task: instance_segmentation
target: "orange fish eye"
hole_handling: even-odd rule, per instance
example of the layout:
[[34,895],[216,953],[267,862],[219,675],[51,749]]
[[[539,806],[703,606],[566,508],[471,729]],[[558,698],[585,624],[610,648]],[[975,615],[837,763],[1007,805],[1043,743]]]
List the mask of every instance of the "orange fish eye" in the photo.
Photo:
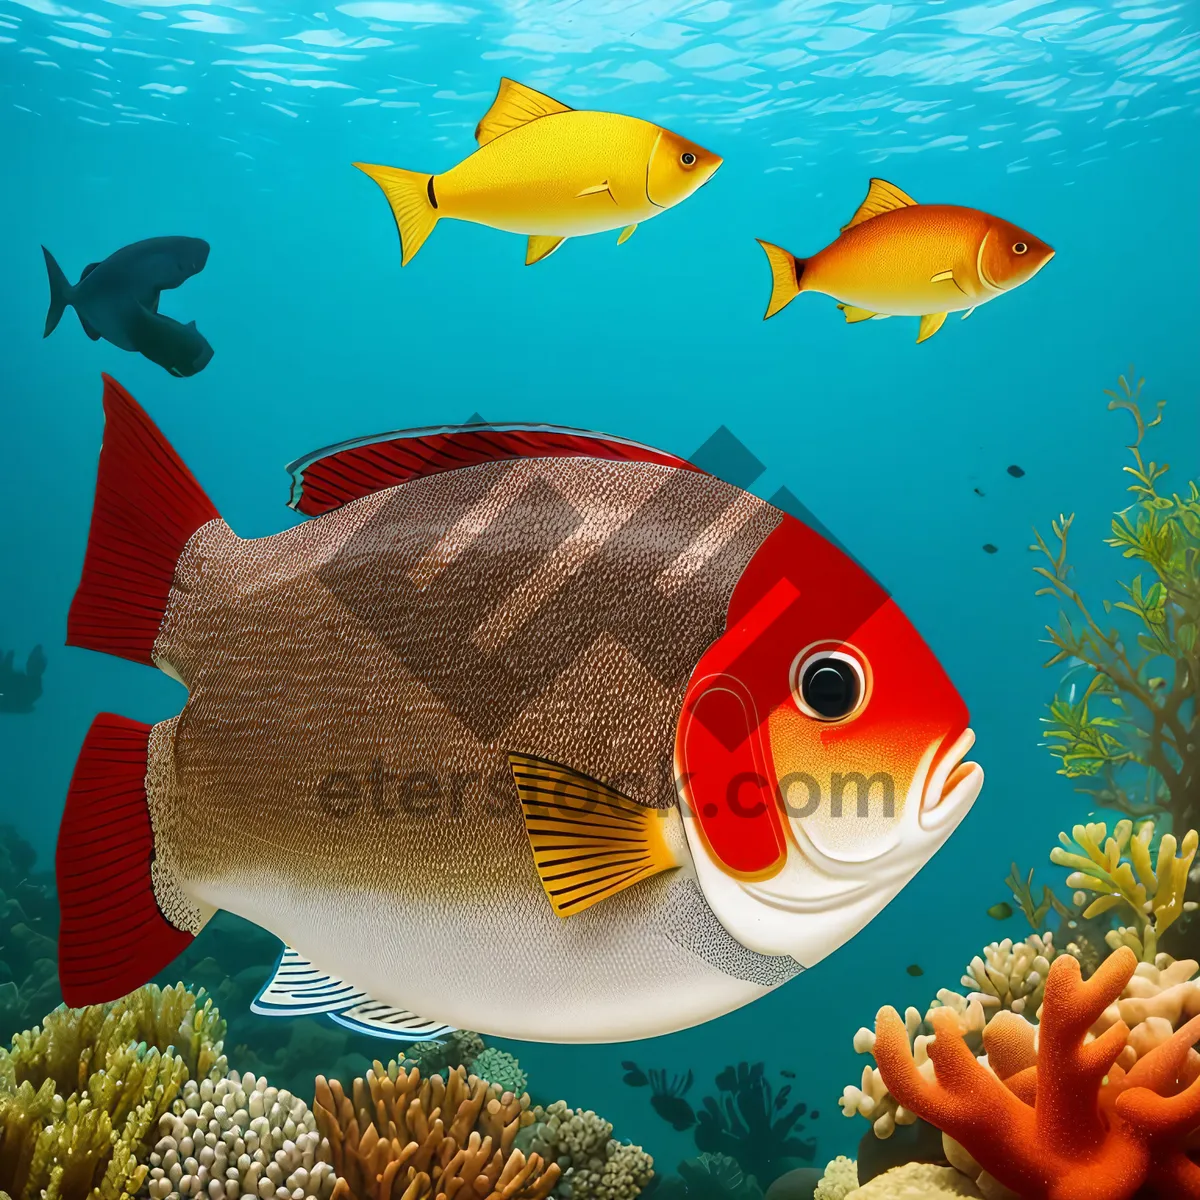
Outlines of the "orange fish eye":
[[683,165],[689,167],[695,164],[697,160],[696,155],[689,151],[682,153],[680,161]]
[[823,722],[839,722],[857,714],[865,704],[868,688],[866,669],[857,654],[842,645],[835,649],[827,642],[823,648],[816,645],[808,647],[797,656],[792,665],[791,676],[792,695],[798,709],[806,715]]
[[1014,253],[1018,255],[1022,255],[1026,253],[1028,249],[1028,247],[1026,243],[1018,241],[1012,247]]

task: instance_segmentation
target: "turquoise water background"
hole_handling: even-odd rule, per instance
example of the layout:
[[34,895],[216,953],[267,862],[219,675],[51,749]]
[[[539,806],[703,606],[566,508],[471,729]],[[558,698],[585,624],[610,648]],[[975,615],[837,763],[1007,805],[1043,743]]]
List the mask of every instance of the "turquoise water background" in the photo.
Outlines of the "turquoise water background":
[[[891,589],[967,699],[987,780],[976,807],[941,853],[869,928],[825,962],[753,1006],[703,1027],[632,1047],[514,1046],[540,1093],[601,1111],[669,1168],[692,1147],[649,1111],[649,1093],[621,1086],[619,1059],[697,1072],[696,1100],[724,1064],[744,1059],[796,1071],[796,1092],[821,1111],[819,1160],[850,1151],[867,1124],[841,1118],[835,1098],[862,1073],[850,1039],[882,1003],[925,1006],[990,939],[1026,934],[1022,919],[990,920],[1012,860],[1051,878],[1048,846],[1088,811],[1039,744],[1039,717],[1056,684],[1040,640],[1055,607],[1035,597],[1030,528],[1077,511],[1072,556],[1091,593],[1112,594],[1123,563],[1101,540],[1123,490],[1129,418],[1106,412],[1103,390],[1132,362],[1169,406],[1149,449],[1172,464],[1176,487],[1200,470],[1200,220],[1200,12],[1194,2],[1133,7],[1092,3],[696,3],[656,0],[444,4],[362,0],[320,10],[176,0],[0,0],[0,435],[0,650],[46,647],[45,693],[32,715],[0,715],[0,812],[51,858],[69,775],[88,723],[102,709],[153,723],[178,711],[184,692],[163,674],[61,644],[84,550],[102,426],[100,371],[112,373],[145,405],[238,534],[262,536],[292,523],[283,464],[323,445],[387,429],[485,419],[554,422],[613,433],[688,455],[724,424],[763,464],[759,495],[787,486]],[[524,268],[522,238],[446,221],[402,273],[396,231],[378,188],[349,165],[355,159],[439,172],[465,157],[502,74],[572,104],[635,114],[673,129],[725,157],[711,184],[616,247],[614,234],[570,241],[548,262]],[[770,275],[755,236],[807,255],[834,238],[878,174],[924,201],[971,205],[1010,219],[1054,245],[1058,255],[1036,279],[917,347],[915,319],[846,326],[830,299],[807,294],[764,325]],[[205,271],[163,299],[162,311],[197,324],[216,350],[209,368],[187,380],[84,335],[72,312],[46,342],[44,243],[70,277],[129,242],[163,233],[205,237],[213,248]]]

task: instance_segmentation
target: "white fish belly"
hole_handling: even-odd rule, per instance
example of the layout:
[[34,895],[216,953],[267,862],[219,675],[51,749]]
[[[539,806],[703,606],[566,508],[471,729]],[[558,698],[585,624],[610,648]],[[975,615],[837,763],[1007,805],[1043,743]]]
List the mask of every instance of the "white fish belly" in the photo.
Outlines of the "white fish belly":
[[233,911],[269,930],[318,966],[368,992],[371,997],[440,1022],[490,1035],[544,1042],[608,1042],[655,1036],[700,1024],[762,997],[771,987],[727,974],[673,940],[647,900],[663,901],[670,883],[656,879],[564,921],[553,914],[543,896],[509,895],[471,906],[438,904],[393,893],[321,894],[297,888],[293,881],[277,878],[202,889],[204,902]]

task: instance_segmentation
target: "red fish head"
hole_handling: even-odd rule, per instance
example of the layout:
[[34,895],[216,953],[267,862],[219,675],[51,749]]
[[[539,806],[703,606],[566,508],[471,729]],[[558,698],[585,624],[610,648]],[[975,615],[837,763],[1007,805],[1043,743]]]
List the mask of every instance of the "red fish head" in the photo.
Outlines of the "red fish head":
[[690,682],[679,725],[675,755],[683,810],[701,885],[716,915],[741,942],[764,953],[792,955],[807,966],[851,937],[889,901],[948,837],[980,792],[983,771],[962,759],[974,740],[964,703],[928,646],[886,592],[842,550],[788,515],[749,563],[731,601],[726,632],[702,658]]

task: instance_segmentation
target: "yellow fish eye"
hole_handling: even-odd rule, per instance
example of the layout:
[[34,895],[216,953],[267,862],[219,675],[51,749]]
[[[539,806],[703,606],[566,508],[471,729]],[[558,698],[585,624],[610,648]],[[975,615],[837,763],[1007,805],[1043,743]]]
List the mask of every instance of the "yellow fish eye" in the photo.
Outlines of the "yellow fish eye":
[[696,155],[689,151],[690,152],[684,152],[681,156],[681,163],[685,166],[693,166],[696,162]]
[[1027,244],[1019,241],[1012,246],[1014,254],[1021,255],[1027,252],[1028,248]]

